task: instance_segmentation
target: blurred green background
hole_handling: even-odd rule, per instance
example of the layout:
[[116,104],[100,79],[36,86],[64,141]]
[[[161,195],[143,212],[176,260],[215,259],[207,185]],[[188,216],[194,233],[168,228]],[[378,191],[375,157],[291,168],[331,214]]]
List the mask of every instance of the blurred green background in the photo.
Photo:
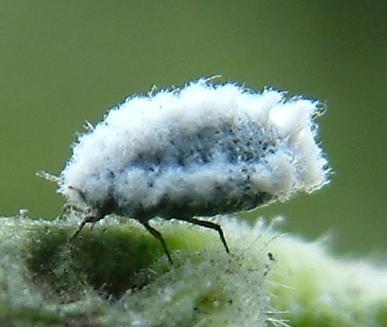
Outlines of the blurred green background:
[[328,105],[327,114],[320,119],[320,136],[335,173],[329,186],[312,195],[301,195],[286,204],[277,204],[248,214],[252,216],[261,215],[270,218],[280,214],[288,218],[284,229],[313,238],[331,230],[334,234],[335,246],[340,252],[359,254],[379,253],[386,258],[387,238],[386,196],[387,192],[387,123],[386,70],[387,46],[386,1],[106,1],[0,0],[0,141],[1,149],[0,172],[0,215],[13,215],[21,208],[27,208],[33,217],[54,217],[61,209],[64,200],[54,192],[56,187],[36,177],[35,172],[42,169],[58,174],[70,154],[70,145],[86,120],[94,123],[100,120],[106,110],[134,92],[146,92],[154,85],[165,87],[182,84],[198,77],[221,74],[224,80],[236,80],[256,89],[270,86],[319,99]]

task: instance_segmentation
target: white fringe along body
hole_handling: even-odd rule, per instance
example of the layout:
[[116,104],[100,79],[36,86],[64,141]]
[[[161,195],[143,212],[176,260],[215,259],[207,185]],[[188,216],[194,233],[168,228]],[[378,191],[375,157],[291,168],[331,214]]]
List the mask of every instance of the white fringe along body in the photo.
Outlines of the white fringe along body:
[[130,97],[125,102],[110,110],[98,125],[79,137],[73,148],[73,155],[60,175],[60,192],[72,203],[84,204],[102,215],[113,213],[145,221],[157,216],[167,219],[180,217],[205,216],[248,210],[279,200],[284,201],[297,192],[310,192],[318,189],[328,182],[327,162],[315,138],[317,129],[313,119],[321,112],[320,103],[298,97],[287,99],[282,91],[268,90],[258,93],[233,83],[213,84],[203,79],[177,89],[164,90],[154,94]]

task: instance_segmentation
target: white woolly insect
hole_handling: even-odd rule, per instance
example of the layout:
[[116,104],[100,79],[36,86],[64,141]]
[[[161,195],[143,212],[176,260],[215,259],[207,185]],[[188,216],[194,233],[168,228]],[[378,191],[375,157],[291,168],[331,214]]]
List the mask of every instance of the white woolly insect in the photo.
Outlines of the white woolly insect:
[[193,218],[248,210],[277,201],[285,201],[298,191],[313,192],[328,182],[327,162],[315,140],[316,132],[314,117],[322,112],[318,102],[297,97],[286,99],[284,92],[269,90],[258,93],[233,83],[213,84],[207,79],[201,79],[185,86],[142,96],[129,97],[125,102],[110,110],[101,122],[79,137],[73,148],[73,154],[59,178],[44,176],[59,183],[59,190],[71,204],[88,209],[88,213],[74,236],[81,230],[85,223],[97,221],[112,213],[136,219],[150,232],[160,240],[170,261],[170,256],[161,234],[149,225],[149,220],[154,217],[183,220],[217,230],[227,251],[227,245],[220,226],[214,223]]

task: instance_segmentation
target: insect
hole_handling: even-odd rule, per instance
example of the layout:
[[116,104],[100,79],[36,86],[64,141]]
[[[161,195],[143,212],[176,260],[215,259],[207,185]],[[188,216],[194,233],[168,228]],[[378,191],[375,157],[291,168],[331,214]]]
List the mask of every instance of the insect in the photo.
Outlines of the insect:
[[208,79],[189,82],[186,86],[127,98],[124,102],[109,110],[102,121],[78,137],[73,147],[73,154],[58,178],[44,173],[40,175],[56,182],[59,186],[58,191],[66,197],[67,203],[85,213],[84,218],[73,238],[79,233],[85,224],[95,222],[110,214],[114,214],[136,219],[154,236],[159,240],[170,262],[172,259],[162,235],[149,224],[150,220],[155,217],[181,220],[217,231],[225,248],[229,252],[225,237],[219,224],[198,218],[249,210],[277,201],[285,201],[297,192],[310,192],[318,189],[328,182],[327,162],[316,140],[315,118],[322,112],[318,102],[297,97],[287,98],[284,92],[268,89],[260,93],[230,82],[223,84],[214,84]]

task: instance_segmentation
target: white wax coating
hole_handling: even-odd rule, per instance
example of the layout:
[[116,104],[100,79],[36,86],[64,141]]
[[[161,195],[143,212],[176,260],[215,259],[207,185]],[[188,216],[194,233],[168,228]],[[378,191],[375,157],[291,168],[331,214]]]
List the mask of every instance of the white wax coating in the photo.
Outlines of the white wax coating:
[[163,90],[155,94],[129,97],[125,102],[110,110],[102,121],[93,129],[80,136],[73,148],[73,154],[60,176],[61,181],[59,190],[70,202],[85,205],[102,215],[114,213],[145,221],[157,216],[167,219],[192,216],[208,216],[251,209],[277,200],[284,201],[297,192],[310,192],[318,189],[328,182],[327,162],[316,140],[316,126],[314,118],[320,111],[319,102],[297,97],[288,99],[282,91],[268,90],[258,93],[233,83],[213,84],[203,78],[178,89]]

